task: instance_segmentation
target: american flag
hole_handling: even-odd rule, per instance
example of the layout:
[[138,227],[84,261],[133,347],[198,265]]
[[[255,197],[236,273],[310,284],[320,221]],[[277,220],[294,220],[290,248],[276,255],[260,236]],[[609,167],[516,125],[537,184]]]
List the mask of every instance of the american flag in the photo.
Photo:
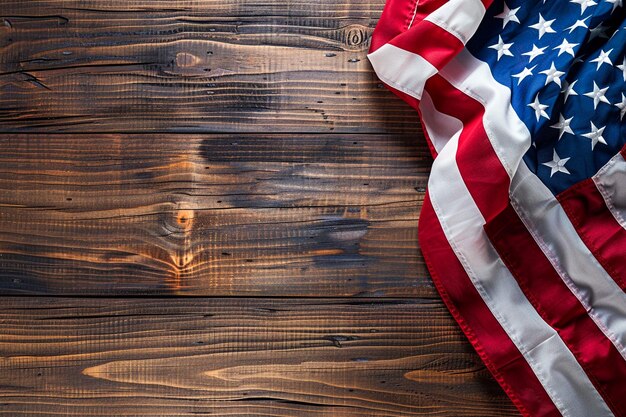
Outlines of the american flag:
[[577,417],[626,416],[626,146],[626,10],[622,0],[389,0],[373,35],[369,58],[380,80],[418,111],[434,160],[419,225],[420,244],[429,269],[443,300],[493,375],[524,416],[566,416]]

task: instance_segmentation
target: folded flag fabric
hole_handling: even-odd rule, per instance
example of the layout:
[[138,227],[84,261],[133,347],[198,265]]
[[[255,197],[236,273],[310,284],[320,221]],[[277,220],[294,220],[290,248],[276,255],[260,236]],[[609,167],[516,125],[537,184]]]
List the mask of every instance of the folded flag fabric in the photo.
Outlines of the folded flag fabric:
[[626,143],[626,10],[622,0],[389,0],[373,34],[369,58],[380,80],[418,111],[434,160],[419,224],[420,245],[438,291],[483,361],[523,415],[581,417],[626,416]]

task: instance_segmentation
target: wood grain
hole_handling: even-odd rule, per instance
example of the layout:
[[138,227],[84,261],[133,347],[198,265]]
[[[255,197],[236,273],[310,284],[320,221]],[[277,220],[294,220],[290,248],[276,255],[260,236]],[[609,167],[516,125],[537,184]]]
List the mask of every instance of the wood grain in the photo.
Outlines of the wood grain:
[[417,244],[417,222],[431,161],[422,137],[383,135],[241,135],[153,134],[9,135],[0,136],[0,292],[11,293],[118,295],[131,294],[330,296],[435,296]]
[[382,87],[365,57],[385,0],[320,0],[315,2],[266,0],[2,0],[0,16],[0,417],[96,416],[371,417],[446,416],[506,417],[518,414],[460,332],[433,289],[417,244],[417,224],[431,162],[415,112]]
[[0,415],[10,416],[158,416],[394,416],[513,416],[517,413],[462,336],[441,302],[429,300],[281,299],[89,299],[5,297],[0,313]]
[[165,2],[158,0],[127,1],[94,0],[87,3],[81,0],[3,0],[0,12],[0,132],[36,131],[43,132],[136,132],[140,131],[217,132],[327,132],[413,133],[418,130],[417,114],[382,86],[371,69],[366,57],[371,35],[385,0],[255,1],[218,0]]

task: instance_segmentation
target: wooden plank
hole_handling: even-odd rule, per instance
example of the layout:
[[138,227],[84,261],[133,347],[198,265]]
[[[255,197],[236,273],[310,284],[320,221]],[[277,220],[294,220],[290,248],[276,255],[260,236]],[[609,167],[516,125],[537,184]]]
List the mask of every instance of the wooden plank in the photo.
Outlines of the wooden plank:
[[417,244],[417,223],[431,161],[422,137],[383,135],[287,135],[109,134],[79,135],[25,134],[0,136],[0,292],[9,293],[120,295],[131,294],[322,296],[436,296]]
[[99,299],[11,297],[1,299],[0,320],[0,414],[10,416],[209,416],[423,416],[515,416],[516,411],[486,370],[440,302],[431,300],[301,299]]
[[384,5],[384,0],[358,1],[339,0],[301,1],[260,0],[243,2],[236,0],[178,1],[165,4],[159,0],[94,0],[87,3],[80,0],[3,0],[0,18],[0,131],[130,132],[135,131],[256,132],[266,131],[299,132],[417,132],[417,114],[382,86],[374,74],[366,57],[371,35]]

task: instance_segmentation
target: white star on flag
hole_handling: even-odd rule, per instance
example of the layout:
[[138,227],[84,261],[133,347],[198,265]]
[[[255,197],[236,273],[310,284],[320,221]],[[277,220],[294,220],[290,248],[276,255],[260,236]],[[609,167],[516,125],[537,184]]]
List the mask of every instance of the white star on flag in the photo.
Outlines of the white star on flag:
[[545,111],[548,107],[548,105],[545,105],[540,103],[538,97],[538,93],[535,98],[533,103],[526,105],[530,107],[535,111],[535,115],[537,119],[538,122],[540,118],[540,117],[544,117],[548,119],[549,119],[549,115]]
[[551,170],[550,177],[552,177],[555,173],[560,172],[567,174],[571,173],[565,168],[565,164],[569,161],[570,157],[561,159],[554,149],[553,154],[553,160],[548,162],[542,163],[542,165],[549,167]]
[[563,52],[570,54],[573,58],[575,55],[573,48],[578,45],[580,44],[576,43],[570,43],[565,39],[563,39],[562,43],[558,46],[553,48],[553,50],[559,49],[558,56],[560,56]]
[[518,78],[518,86],[522,81],[522,80],[528,76],[533,76],[532,72],[536,67],[536,65],[530,68],[525,67],[520,73],[512,75],[512,77],[517,78]]
[[619,7],[622,7],[623,3],[622,4],[622,0],[606,0],[607,3],[612,3],[613,5],[612,9],[611,14]]
[[575,3],[580,5],[581,9],[581,15],[584,13],[587,7],[593,6],[597,4],[594,0],[570,0],[571,3]]
[[553,20],[546,21],[540,13],[539,16],[539,22],[528,27],[538,30],[539,34],[539,40],[546,33],[556,33],[556,31],[551,27],[552,23],[557,19],[551,19]]
[[593,91],[586,93],[583,95],[592,98],[594,102],[594,110],[596,109],[598,104],[601,102],[603,102],[607,104],[610,104],[609,100],[606,98],[605,94],[609,87],[604,87],[606,88],[600,89],[597,85],[595,81],[593,83]]
[[555,82],[560,88],[561,86],[561,82],[560,77],[566,73],[559,71],[554,67],[554,62],[552,62],[550,68],[546,70],[540,72],[540,74],[545,74],[546,76],[545,85],[547,85],[551,82]]
[[606,64],[612,65],[612,63],[609,57],[610,53],[614,50],[612,49],[608,50],[610,51],[603,51],[605,50],[600,51],[600,53],[598,57],[590,61],[591,62],[597,62],[597,70],[600,68],[603,63],[608,63]]
[[501,36],[498,36],[498,43],[493,45],[489,46],[490,49],[493,49],[497,51],[497,60],[499,61],[501,57],[505,55],[508,56],[513,56],[513,53],[509,50],[513,43],[507,44],[504,43]]
[[596,144],[599,142],[606,145],[607,143],[603,137],[602,136],[603,130],[604,132],[605,127],[603,127],[599,129],[592,123],[594,122],[590,122],[591,124],[591,131],[588,133],[581,135],[590,139],[591,139],[591,149],[593,150]]
[[590,18],[590,16],[589,16],[584,19],[579,19],[572,25],[565,29],[570,31],[568,32],[571,34],[576,28],[580,27],[584,28],[588,28],[587,24],[584,22]]
[[568,133],[574,135],[574,133],[570,126],[570,124],[573,119],[573,117],[569,118],[570,119],[565,119],[561,113],[559,116],[559,122],[549,127],[559,129],[559,135],[558,139],[559,141],[564,133]]
[[529,64],[535,58],[540,55],[542,55],[547,47],[538,48],[533,44],[531,51],[523,53],[522,54],[530,57],[529,60]]
[[506,4],[506,3],[505,2],[503,11],[499,14],[494,17],[496,18],[503,19],[503,28],[511,21],[513,22],[520,23],[520,22],[516,15],[517,11],[519,11],[520,7],[511,10]]

